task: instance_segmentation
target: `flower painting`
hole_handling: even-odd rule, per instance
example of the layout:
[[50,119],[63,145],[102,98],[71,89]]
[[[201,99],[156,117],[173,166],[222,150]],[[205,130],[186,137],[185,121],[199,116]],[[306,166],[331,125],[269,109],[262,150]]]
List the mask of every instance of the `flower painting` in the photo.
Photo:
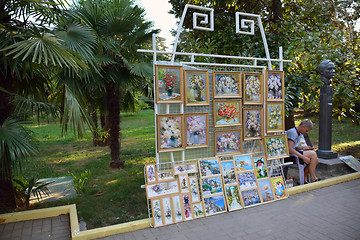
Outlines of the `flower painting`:
[[284,109],[284,103],[267,102],[266,106],[267,122],[266,127],[267,125],[267,132],[281,132],[285,130],[285,125],[284,118],[285,120]]
[[243,198],[244,204],[245,207],[252,206],[250,205],[255,205],[261,203],[260,197],[257,189],[253,189],[249,190],[241,192]]
[[190,188],[189,190],[188,177],[188,175],[186,174],[182,175],[179,175],[180,188],[182,193],[187,192],[189,192]]
[[163,212],[164,218],[164,224],[169,224],[173,223],[173,215],[172,206],[170,201],[170,197],[167,197],[162,199]]
[[168,169],[170,170],[157,171],[157,180],[158,182],[170,180],[174,179],[174,173],[173,169]]
[[208,72],[206,71],[201,71],[185,70],[185,106],[209,105],[209,98],[210,100],[209,93],[209,87]]
[[222,193],[222,182],[220,177],[211,177],[209,178],[201,179],[202,189],[203,196],[219,193]]
[[262,74],[252,73],[244,73],[244,81],[243,79],[244,87],[244,104],[262,104]]
[[204,215],[204,210],[203,203],[201,202],[197,203],[194,203],[193,206],[193,212],[194,218],[196,218],[203,217]]
[[208,133],[209,132],[208,127],[208,113],[195,113],[193,114],[187,114],[185,115],[186,121],[186,148],[192,148],[207,147],[208,145],[209,138]]
[[183,206],[184,214],[184,218],[185,220],[189,220],[193,218],[193,217],[190,201],[190,195],[188,194],[183,194],[182,196]]
[[240,193],[239,189],[237,185],[234,185],[230,186],[225,186],[225,190],[228,206],[229,211],[237,210],[242,208],[242,205],[240,197]]
[[213,72],[213,88],[214,98],[241,98],[241,82],[240,73],[232,72]]
[[199,189],[198,185],[198,181],[196,176],[190,176],[189,179],[190,185],[190,189],[192,202],[196,202],[200,201]]
[[258,158],[254,158],[254,163],[256,175],[257,179],[265,178],[268,177],[268,174],[266,161],[264,157],[256,157]]
[[267,86],[266,90],[267,98],[268,101],[284,100],[284,72],[282,71],[275,71],[267,70],[266,73]]
[[156,97],[157,103],[182,103],[183,99],[183,94],[182,71],[182,67],[178,66],[162,66],[156,65],[156,80],[155,85]]
[[271,179],[271,183],[274,190],[274,192],[276,199],[279,199],[286,198],[286,195],[284,182],[282,176],[278,176],[280,177],[273,178]]
[[234,130],[230,131],[226,131],[216,132],[213,134],[215,135],[214,140],[215,148],[214,146],[215,154],[216,155],[229,155],[242,152],[241,151],[241,137],[240,130]]
[[258,183],[260,191],[263,201],[264,202],[275,200],[274,199],[273,193],[270,182],[269,180],[261,180],[263,181],[258,181]]
[[275,136],[271,136],[265,137],[265,149],[267,157],[268,160],[281,158],[288,157],[288,147],[286,135],[279,135]]
[[200,176],[203,177],[211,176],[213,175],[217,175],[221,174],[220,169],[219,161],[218,158],[209,158],[211,159],[198,160],[199,164]]
[[244,139],[259,138],[261,138],[262,134],[262,109],[244,109]]
[[237,125],[241,125],[241,101],[239,100],[214,100],[214,127],[219,127]]
[[205,210],[207,216],[212,215],[226,211],[224,197],[221,193],[221,195],[204,198],[204,202]]
[[148,199],[165,195],[174,194],[179,193],[180,189],[179,188],[179,184],[178,179],[175,180],[166,182],[150,184],[146,184],[146,191],[147,197]]
[[172,195],[173,211],[174,211],[173,213],[175,222],[183,221],[183,217],[182,206],[181,202],[180,197],[179,195],[174,195],[173,197]]
[[155,164],[146,164],[145,166],[145,170],[147,183],[157,182],[155,181],[157,181],[156,177],[156,173]]
[[158,152],[171,151],[179,150],[183,150],[183,116],[179,114],[174,114],[176,115],[157,115],[158,131]]
[[240,189],[243,190],[249,188],[257,187],[256,183],[256,179],[254,173],[252,172],[244,172],[246,173],[242,173],[238,174],[238,178]]
[[163,216],[160,204],[160,200],[159,199],[155,199],[154,201],[153,199],[151,203],[152,207],[153,223],[154,227],[157,227],[163,225]]
[[222,174],[224,182],[224,185],[233,184],[237,182],[235,173],[235,169],[233,160],[229,160],[227,161],[223,161],[221,162],[221,166]]
[[251,154],[246,154],[248,155],[236,155],[234,156],[235,166],[235,170],[238,172],[243,171],[247,171],[254,170],[252,156]]

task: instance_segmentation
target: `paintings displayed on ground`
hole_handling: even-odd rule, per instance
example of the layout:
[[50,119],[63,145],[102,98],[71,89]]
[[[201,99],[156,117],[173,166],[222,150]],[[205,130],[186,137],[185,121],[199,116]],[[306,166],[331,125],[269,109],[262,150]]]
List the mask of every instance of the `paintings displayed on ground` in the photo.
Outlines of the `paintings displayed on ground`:
[[208,71],[189,70],[185,70],[184,72],[185,84],[185,105],[188,106],[210,105],[209,86],[209,82]]

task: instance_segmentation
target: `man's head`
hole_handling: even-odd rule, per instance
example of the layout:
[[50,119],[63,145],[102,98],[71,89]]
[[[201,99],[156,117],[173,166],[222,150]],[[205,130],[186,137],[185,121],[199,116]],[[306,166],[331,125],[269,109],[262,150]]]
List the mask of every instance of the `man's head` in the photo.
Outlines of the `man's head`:
[[[335,67],[334,63],[330,60],[325,60],[321,62],[318,67],[318,70],[320,74],[323,79],[322,79],[324,82],[325,78],[329,83],[329,80],[335,76]],[[326,84],[328,83],[326,82],[325,82]]]
[[308,133],[309,131],[313,129],[313,124],[311,120],[310,119],[307,119],[303,120],[300,124],[297,129],[298,129],[299,133],[303,134],[304,135]]

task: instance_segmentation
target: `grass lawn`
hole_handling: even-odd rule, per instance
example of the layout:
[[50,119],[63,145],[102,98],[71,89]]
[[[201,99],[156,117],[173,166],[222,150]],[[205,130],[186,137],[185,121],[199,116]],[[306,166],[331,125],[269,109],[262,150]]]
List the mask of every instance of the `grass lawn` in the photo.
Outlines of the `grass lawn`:
[[[79,217],[85,221],[89,229],[131,221],[148,217],[145,190],[139,187],[144,183],[143,167],[145,163],[155,162],[155,155],[154,112],[150,110],[144,110],[134,114],[121,114],[121,120],[122,142],[121,157],[125,162],[125,169],[113,170],[109,169],[110,157],[110,151],[108,147],[93,147],[92,142],[92,136],[89,131],[84,139],[75,139],[71,131],[65,137],[61,137],[61,127],[55,123],[43,123],[39,126],[35,123],[30,122],[25,126],[34,132],[34,136],[38,139],[39,157],[24,165],[25,175],[29,177],[34,176],[41,178],[68,176],[73,176],[78,188],[78,197],[74,199],[38,204],[31,207],[34,208],[49,207],[73,203],[77,205]],[[352,155],[360,159],[360,127],[353,125],[347,120],[340,122],[334,118],[333,123],[333,150],[343,155]],[[318,122],[317,117],[310,117],[316,126],[309,134],[313,144],[317,147],[318,131]],[[302,120],[303,116],[299,115],[295,119],[297,124]],[[85,178],[89,179],[83,184]]]

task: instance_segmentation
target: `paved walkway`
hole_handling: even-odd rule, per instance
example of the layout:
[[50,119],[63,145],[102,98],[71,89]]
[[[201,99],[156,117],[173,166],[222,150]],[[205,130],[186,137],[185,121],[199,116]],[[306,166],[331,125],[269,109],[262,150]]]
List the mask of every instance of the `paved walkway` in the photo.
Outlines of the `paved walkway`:
[[130,240],[151,239],[169,239],[173,240],[192,239],[219,239],[223,240],[230,239],[244,239],[248,240],[269,239],[279,240],[286,239],[318,239],[316,240],[329,239],[343,240],[350,239],[360,239],[360,179],[339,184],[328,187],[290,196],[290,198],[250,208],[185,222],[157,228],[150,228],[103,238],[107,240],[118,239]]

